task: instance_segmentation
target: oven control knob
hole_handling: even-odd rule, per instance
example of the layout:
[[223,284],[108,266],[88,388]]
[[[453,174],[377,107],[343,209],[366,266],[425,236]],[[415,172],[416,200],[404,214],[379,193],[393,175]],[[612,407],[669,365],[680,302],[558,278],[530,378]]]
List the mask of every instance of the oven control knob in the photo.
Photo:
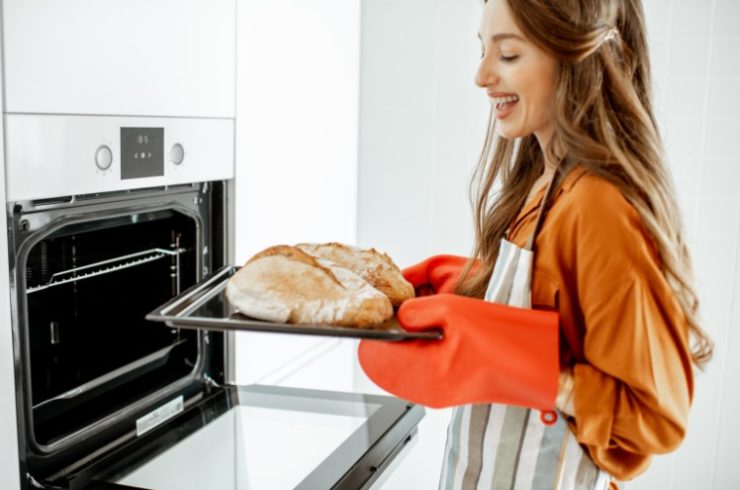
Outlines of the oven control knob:
[[176,143],[172,146],[170,154],[170,158],[173,164],[179,165],[183,162],[185,154],[183,146],[179,143]]
[[97,148],[95,155],[95,161],[96,165],[99,169],[104,171],[109,169],[112,163],[113,157],[112,151],[108,145],[102,145]]

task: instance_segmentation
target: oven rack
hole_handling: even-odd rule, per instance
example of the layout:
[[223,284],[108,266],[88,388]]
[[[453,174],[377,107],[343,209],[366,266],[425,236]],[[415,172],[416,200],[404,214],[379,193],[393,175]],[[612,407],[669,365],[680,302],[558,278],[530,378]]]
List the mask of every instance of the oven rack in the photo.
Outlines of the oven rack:
[[28,294],[64,284],[79,281],[133,267],[158,260],[167,257],[177,256],[186,250],[182,248],[170,249],[160,248],[150,249],[105,260],[55,273],[46,284],[30,287],[25,290]]

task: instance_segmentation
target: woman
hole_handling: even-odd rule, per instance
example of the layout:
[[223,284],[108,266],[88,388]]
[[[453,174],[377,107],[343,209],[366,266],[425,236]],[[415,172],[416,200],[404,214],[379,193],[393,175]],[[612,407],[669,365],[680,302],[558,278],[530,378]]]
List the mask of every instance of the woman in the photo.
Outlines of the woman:
[[645,472],[653,455],[674,450],[684,437],[693,390],[692,364],[700,367],[711,358],[713,344],[697,323],[698,305],[674,193],[663,159],[650,99],[650,83],[643,10],[639,0],[489,0],[485,3],[480,31],[483,53],[475,83],[486,90],[492,105],[488,136],[476,175],[476,245],[473,259],[437,255],[403,272],[420,294],[435,293],[403,303],[397,317],[408,330],[442,328],[443,341],[390,343],[363,340],[358,353],[364,370],[378,385],[403,398],[434,407],[456,406],[449,430],[440,488],[601,488]]

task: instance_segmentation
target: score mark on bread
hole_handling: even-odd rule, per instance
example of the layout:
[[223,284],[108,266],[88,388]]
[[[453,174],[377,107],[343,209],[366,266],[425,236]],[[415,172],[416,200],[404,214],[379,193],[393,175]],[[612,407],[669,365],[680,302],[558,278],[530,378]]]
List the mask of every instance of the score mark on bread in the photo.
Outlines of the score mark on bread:
[[387,254],[378,253],[374,248],[367,250],[339,243],[333,242],[324,244],[315,244],[303,243],[295,246],[309,254],[330,261],[355,273],[386,295],[394,306],[398,306],[404,301],[415,296],[414,289],[412,285],[404,279],[400,270]]

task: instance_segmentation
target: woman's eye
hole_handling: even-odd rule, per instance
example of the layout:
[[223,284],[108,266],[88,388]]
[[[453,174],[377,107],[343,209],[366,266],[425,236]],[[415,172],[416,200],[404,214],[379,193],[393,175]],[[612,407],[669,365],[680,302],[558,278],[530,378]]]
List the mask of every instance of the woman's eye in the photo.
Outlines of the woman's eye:
[[518,55],[508,56],[501,55],[500,58],[501,61],[506,62],[512,62],[518,58]]

